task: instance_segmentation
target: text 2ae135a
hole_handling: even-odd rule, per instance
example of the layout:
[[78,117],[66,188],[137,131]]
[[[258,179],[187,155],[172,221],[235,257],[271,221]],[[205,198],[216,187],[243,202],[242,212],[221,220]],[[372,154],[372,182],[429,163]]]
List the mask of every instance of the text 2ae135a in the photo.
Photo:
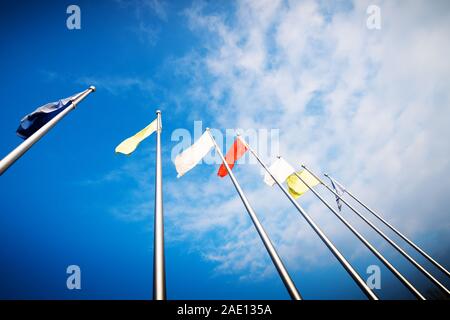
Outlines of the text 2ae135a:
[[270,305],[258,304],[229,304],[231,305],[222,304],[220,308],[209,306],[190,306],[184,303],[184,306],[179,306],[177,309],[177,315],[195,315],[202,316],[207,318],[211,315],[242,315],[271,315],[272,311]]

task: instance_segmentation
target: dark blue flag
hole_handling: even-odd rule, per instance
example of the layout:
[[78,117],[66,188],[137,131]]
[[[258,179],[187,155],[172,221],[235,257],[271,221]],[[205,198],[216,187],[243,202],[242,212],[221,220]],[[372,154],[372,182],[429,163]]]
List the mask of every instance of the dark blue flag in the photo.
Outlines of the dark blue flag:
[[33,112],[25,116],[21,121],[20,125],[16,131],[18,136],[24,139],[26,139],[37,131],[48,122],[65,109],[80,95],[77,94],[68,98],[62,99],[57,102],[52,102],[38,108]]

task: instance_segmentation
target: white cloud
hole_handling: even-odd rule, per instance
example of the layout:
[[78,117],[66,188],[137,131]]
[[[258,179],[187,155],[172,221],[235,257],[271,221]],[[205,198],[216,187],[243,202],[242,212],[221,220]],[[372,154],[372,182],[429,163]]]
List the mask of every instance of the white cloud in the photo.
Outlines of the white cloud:
[[[192,109],[191,119],[213,116],[219,128],[279,128],[281,154],[298,168],[302,161],[318,173],[328,171],[413,238],[423,238],[432,231],[437,246],[450,241],[447,192],[450,188],[448,176],[450,147],[446,140],[450,133],[447,123],[450,116],[450,63],[446,56],[450,48],[447,38],[450,22],[447,2],[410,1],[407,5],[398,1],[378,2],[382,16],[382,29],[378,31],[366,29],[366,11],[369,1],[358,1],[341,4],[318,1],[239,1],[231,17],[206,9],[206,4],[197,4],[185,13],[192,31],[200,36],[204,46],[179,59],[169,59],[177,74],[190,80],[183,96],[201,107]],[[202,166],[181,179],[164,181],[166,225],[172,227],[166,236],[169,246],[172,241],[182,241],[217,265],[216,272],[237,273],[242,278],[257,279],[275,273],[267,254],[229,179],[218,179],[210,166]],[[290,271],[306,271],[329,263],[329,252],[295,209],[278,189],[264,186],[258,165],[243,164],[236,167],[236,174],[250,201]],[[347,257],[354,259],[368,254],[345,227],[309,193],[299,201]],[[148,194],[151,185],[140,185],[139,168],[130,168],[138,187],[127,199],[127,205],[117,212],[118,217],[125,211],[127,220],[141,220],[151,212]],[[100,79],[110,92],[133,86],[146,90],[154,85],[137,79]],[[347,211],[346,216],[352,222],[359,222]],[[117,174],[111,173],[108,179],[117,179]],[[370,236],[378,245],[382,242]],[[327,200],[333,202],[334,198],[328,195]],[[145,189],[145,197],[139,194]],[[263,159],[269,163],[274,159]]]
[[[411,1],[406,4],[399,1],[380,1],[383,28],[379,31],[366,29],[366,11],[369,1],[354,1],[351,6],[329,8],[320,1],[239,1],[232,20],[219,13],[207,13],[203,5],[196,5],[186,12],[191,30],[202,37],[206,54],[192,64],[194,97],[205,104],[213,115],[221,114],[216,123],[223,128],[280,128],[280,148],[285,158],[296,164],[301,161],[320,172],[328,170],[407,233],[415,237],[434,232],[443,243],[448,243],[450,224],[446,192],[449,188],[450,146],[445,140],[450,134],[447,123],[450,116],[450,73],[448,31],[450,27],[449,10],[446,2]],[[221,198],[215,193],[202,202],[197,201],[216,188],[218,183],[210,178],[199,188],[198,181],[178,182],[176,188],[185,187],[182,199],[173,199],[168,207],[172,215],[180,214],[187,223],[179,226],[181,232],[205,238],[210,230],[226,229],[207,250],[204,257],[218,263],[218,269],[239,272],[250,270],[265,274],[269,261],[237,197],[228,190]],[[325,252],[318,240],[282,196],[261,184],[257,169],[246,166],[238,176],[290,268],[297,269],[317,264]],[[330,236],[343,246],[358,250],[350,244],[355,240],[316,202],[308,206],[308,210]],[[190,54],[197,59],[200,55]],[[303,201],[310,202],[311,196]]]

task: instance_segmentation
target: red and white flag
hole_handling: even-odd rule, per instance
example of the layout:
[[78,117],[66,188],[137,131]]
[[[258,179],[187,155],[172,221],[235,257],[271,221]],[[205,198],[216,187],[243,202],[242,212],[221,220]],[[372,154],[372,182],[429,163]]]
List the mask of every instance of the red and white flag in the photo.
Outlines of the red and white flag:
[[[239,137],[237,137],[232,146],[228,151],[225,157],[225,159],[230,169],[234,167],[236,161],[242,157],[248,149],[246,145],[241,141]],[[219,169],[217,174],[221,177],[225,177],[228,173],[224,164],[225,163],[222,163]]]

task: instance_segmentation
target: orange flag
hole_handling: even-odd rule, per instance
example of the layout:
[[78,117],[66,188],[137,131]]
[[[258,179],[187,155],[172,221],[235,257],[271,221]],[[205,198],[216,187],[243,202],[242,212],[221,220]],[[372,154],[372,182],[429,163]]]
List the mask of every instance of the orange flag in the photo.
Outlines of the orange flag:
[[[230,148],[225,157],[225,159],[231,170],[234,166],[235,162],[243,156],[248,149],[241,141],[238,137],[234,142],[233,146]],[[225,166],[222,162],[222,164],[220,167],[218,172],[218,176],[223,177],[227,176],[227,171]]]

